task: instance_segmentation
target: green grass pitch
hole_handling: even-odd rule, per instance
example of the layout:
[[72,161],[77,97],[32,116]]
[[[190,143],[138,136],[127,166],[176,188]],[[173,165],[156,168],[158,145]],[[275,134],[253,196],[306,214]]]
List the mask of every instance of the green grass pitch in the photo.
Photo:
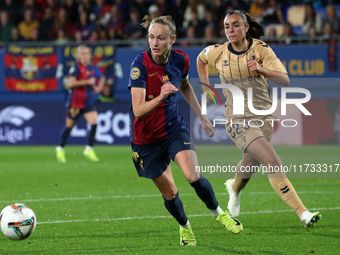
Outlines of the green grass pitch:
[[[243,223],[244,231],[238,235],[231,234],[213,218],[187,182],[178,168],[173,164],[173,173],[183,203],[198,243],[196,247],[184,247],[179,245],[179,228],[177,223],[164,208],[163,200],[153,183],[149,180],[138,177],[132,162],[130,146],[97,146],[96,151],[102,162],[93,163],[84,159],[82,154],[83,146],[66,146],[67,164],[58,164],[55,159],[54,147],[37,147],[0,147],[0,208],[15,202],[23,202],[32,208],[36,214],[38,222],[36,230],[32,236],[25,240],[16,242],[9,240],[0,233],[0,254],[194,254],[269,254],[273,255],[294,254],[340,254],[340,200],[339,196],[340,186],[340,171],[332,178],[296,178],[290,179],[306,207],[312,210],[320,210],[324,219],[317,224],[316,228],[306,232],[297,216],[279,197],[272,189],[266,178],[255,178],[250,181],[241,198],[241,214],[238,219]],[[338,146],[325,146],[309,147],[275,147],[284,164],[298,164],[313,163],[340,164],[340,150]],[[200,162],[214,158],[218,151],[225,162],[235,166],[241,157],[241,152],[234,146],[196,146]],[[211,178],[207,175],[212,184],[222,209],[227,207],[228,197],[223,184],[226,178]]]

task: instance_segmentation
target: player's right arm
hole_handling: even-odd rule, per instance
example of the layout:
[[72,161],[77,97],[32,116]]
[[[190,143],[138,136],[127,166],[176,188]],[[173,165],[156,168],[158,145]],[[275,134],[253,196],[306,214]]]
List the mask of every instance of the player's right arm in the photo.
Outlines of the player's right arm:
[[[202,84],[205,84],[210,85],[209,82],[208,63],[208,61],[207,54],[211,46],[208,46],[199,54],[196,61],[198,74],[203,88],[209,90],[214,97],[215,95],[213,91],[212,91],[207,87]],[[207,102],[209,102],[213,99],[208,95],[205,95],[207,96]]]
[[79,72],[79,68],[75,65],[71,67],[69,71],[69,85],[71,88],[81,86],[85,86],[89,85],[94,86],[96,82],[96,80],[94,77],[88,78],[90,79],[81,80],[77,80],[77,79]]
[[175,86],[170,83],[165,84],[161,88],[160,94],[151,100],[146,101],[146,91],[147,85],[146,83],[147,71],[143,63],[142,55],[138,55],[132,63],[129,82],[128,88],[132,89],[131,90],[132,102],[132,107],[134,115],[137,119],[141,119],[149,114],[158,107],[158,106],[169,94],[177,92],[179,90]]
[[161,90],[160,95],[149,101],[145,101],[146,89],[144,88],[135,87],[131,87],[132,102],[132,106],[134,114],[134,115],[137,119],[141,119],[149,114],[155,109],[158,107],[158,106],[169,94],[177,92],[178,90],[175,86],[170,83],[167,83],[161,87]]

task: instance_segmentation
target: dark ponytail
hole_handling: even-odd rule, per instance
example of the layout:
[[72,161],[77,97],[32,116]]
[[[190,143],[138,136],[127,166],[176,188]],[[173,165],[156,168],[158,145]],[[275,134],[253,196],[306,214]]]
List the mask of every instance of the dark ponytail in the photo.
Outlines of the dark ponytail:
[[226,14],[225,20],[228,16],[235,14],[239,15],[244,21],[245,25],[245,27],[248,23],[250,27],[249,28],[246,35],[249,37],[250,37],[258,39],[262,36],[264,36],[264,31],[262,25],[255,20],[249,13],[245,13],[242,11],[238,10],[234,10]]
[[255,20],[249,13],[244,14],[246,15],[248,23],[250,26],[247,33],[247,36],[250,37],[258,39],[262,36],[264,36],[264,31],[262,25]]

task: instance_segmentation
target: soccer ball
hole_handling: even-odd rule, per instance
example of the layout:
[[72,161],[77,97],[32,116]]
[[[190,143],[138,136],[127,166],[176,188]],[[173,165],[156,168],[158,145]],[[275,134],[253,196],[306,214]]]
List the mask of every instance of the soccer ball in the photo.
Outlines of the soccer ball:
[[36,217],[32,209],[24,204],[18,203],[6,206],[1,212],[0,215],[0,222],[1,232],[8,238],[12,240],[23,240],[29,237],[34,231],[36,227]]

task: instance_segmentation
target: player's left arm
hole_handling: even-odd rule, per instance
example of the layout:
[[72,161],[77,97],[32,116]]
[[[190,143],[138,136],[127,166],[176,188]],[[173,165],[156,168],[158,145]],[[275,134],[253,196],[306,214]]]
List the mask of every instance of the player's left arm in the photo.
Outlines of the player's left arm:
[[247,60],[247,62],[248,66],[251,71],[256,71],[260,73],[265,77],[282,86],[289,86],[290,82],[288,74],[280,71],[274,71],[269,69],[262,66],[255,60]]
[[213,126],[207,116],[202,114],[200,105],[193,89],[190,83],[188,78],[187,77],[181,80],[179,87],[179,90],[187,102],[195,112],[199,118],[201,122],[201,125],[205,131],[206,131],[208,136],[211,137],[215,134],[215,131]]
[[256,47],[259,51],[262,64],[259,63],[255,60],[247,60],[247,65],[251,71],[256,71],[260,73],[265,77],[280,85],[285,86],[289,86],[290,81],[286,70],[281,61],[277,57],[271,48],[263,42],[260,42]]

